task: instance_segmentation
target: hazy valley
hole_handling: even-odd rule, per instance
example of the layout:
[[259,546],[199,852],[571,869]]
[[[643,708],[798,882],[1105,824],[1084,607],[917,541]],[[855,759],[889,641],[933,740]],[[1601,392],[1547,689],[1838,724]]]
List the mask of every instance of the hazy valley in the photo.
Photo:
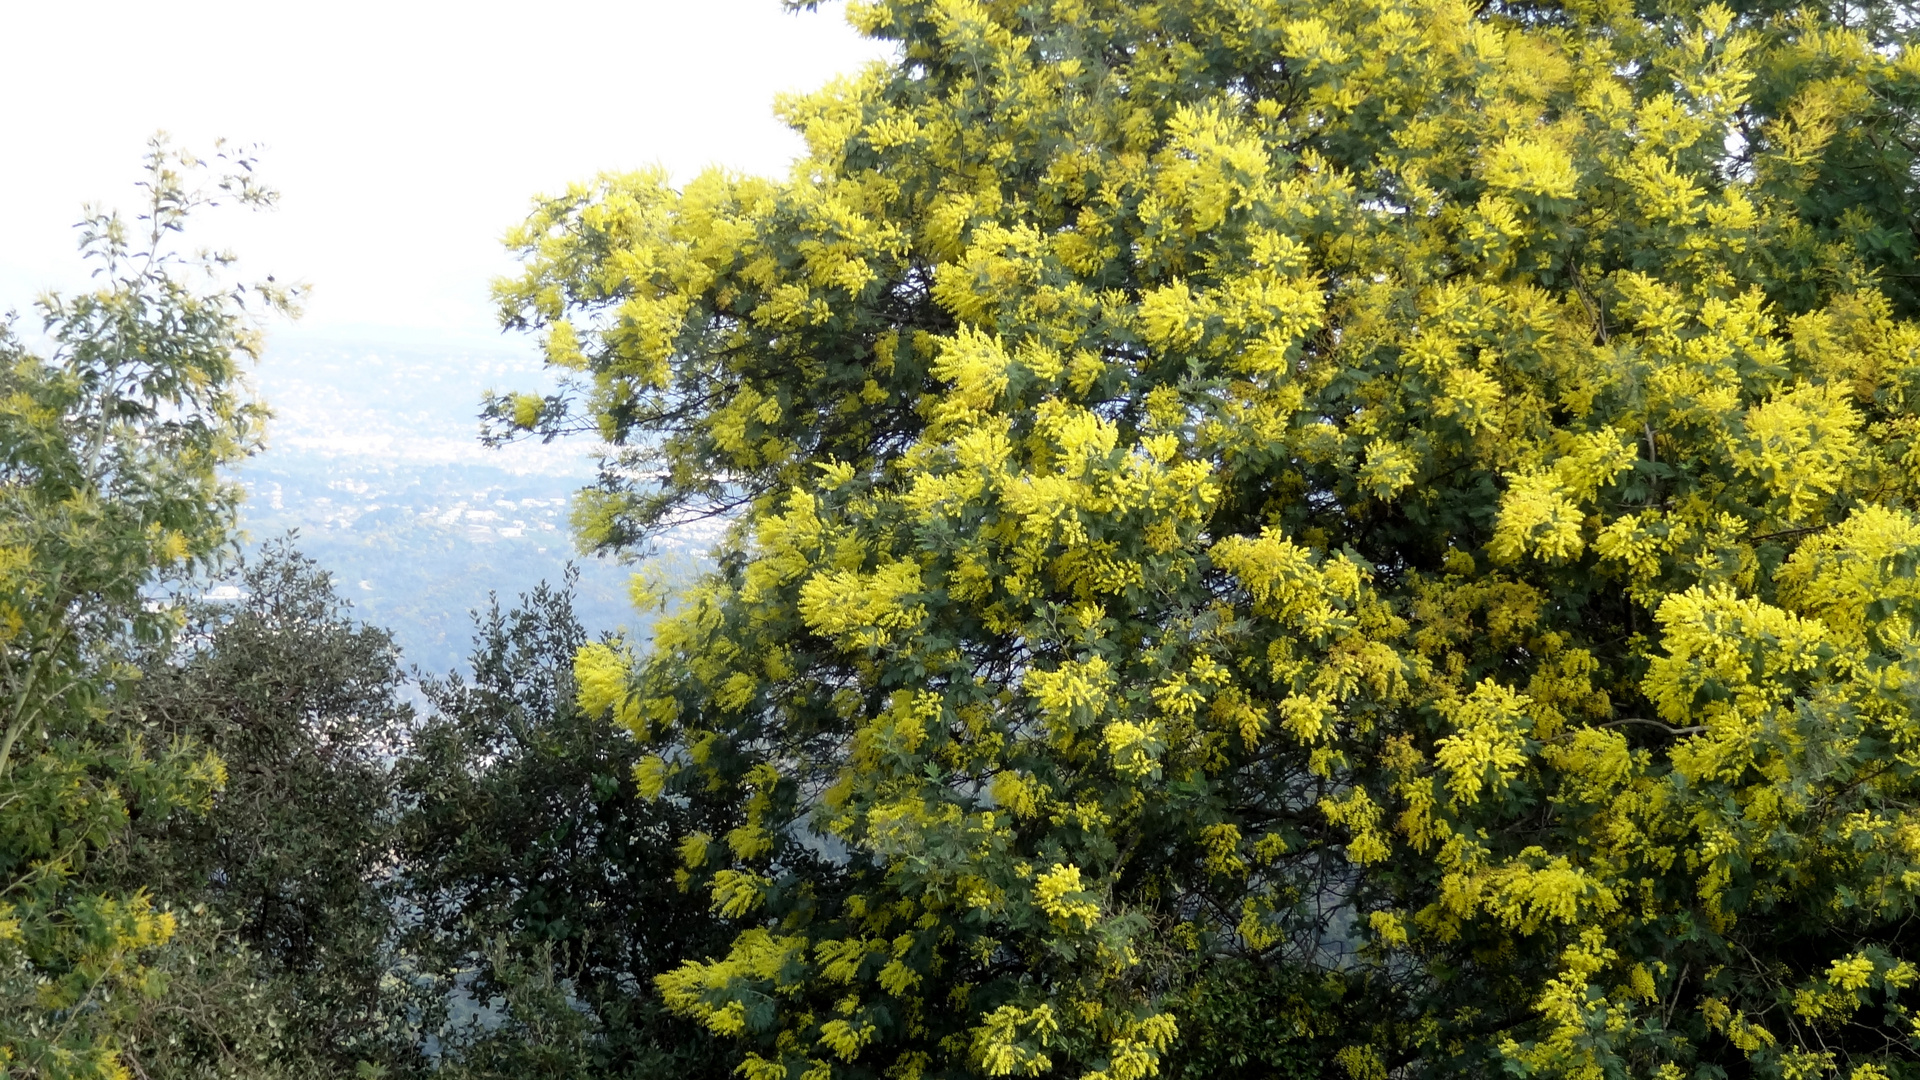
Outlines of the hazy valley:
[[[545,377],[531,349],[506,340],[492,350],[334,341],[289,335],[272,343],[255,377],[273,410],[268,449],[239,470],[250,495],[241,515],[250,547],[297,529],[299,548],[328,568],[363,619],[393,629],[410,663],[441,672],[463,659],[469,641],[469,610],[485,606],[490,590],[507,599],[543,580],[558,582],[570,561],[581,569],[576,610],[591,632],[636,627],[637,618],[626,598],[631,567],[577,555],[567,526],[570,495],[594,474],[585,446],[524,444],[489,450],[478,443],[477,405],[485,389],[538,387]],[[684,569],[718,536],[718,528],[676,535],[662,545],[661,558]]]

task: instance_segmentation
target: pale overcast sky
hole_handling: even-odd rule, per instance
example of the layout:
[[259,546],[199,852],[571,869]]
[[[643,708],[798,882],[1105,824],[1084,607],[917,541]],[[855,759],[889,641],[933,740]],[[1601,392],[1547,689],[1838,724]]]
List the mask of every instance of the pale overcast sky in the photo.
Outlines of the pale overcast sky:
[[834,2],[814,13],[787,14],[776,0],[458,0],[342,0],[299,4],[278,0],[0,0],[1,204],[9,225],[0,253],[0,309],[24,309],[38,289],[81,282],[72,226],[87,199],[131,206],[145,137],[163,128],[194,149],[218,136],[265,144],[262,172],[284,197],[278,211],[216,231],[238,249],[246,270],[308,281],[315,289],[300,331],[329,335],[473,341],[496,333],[486,285],[512,265],[497,241],[537,194],[604,171],[663,165],[680,181],[712,165],[782,175],[801,142],[771,116],[777,93],[815,88],[884,54],[880,45],[857,37]]

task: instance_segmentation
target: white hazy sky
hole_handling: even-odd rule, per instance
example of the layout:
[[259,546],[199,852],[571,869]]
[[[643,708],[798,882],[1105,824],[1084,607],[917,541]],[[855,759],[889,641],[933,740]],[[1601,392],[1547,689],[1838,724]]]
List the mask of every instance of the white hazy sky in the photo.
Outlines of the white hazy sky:
[[261,173],[283,194],[279,210],[202,233],[237,248],[248,276],[269,273],[315,286],[300,332],[369,338],[479,340],[496,334],[487,283],[514,266],[497,241],[537,195],[604,171],[663,165],[680,181],[710,165],[780,175],[802,144],[771,115],[777,93],[812,89],[884,55],[881,45],[857,37],[833,3],[814,13],[787,14],[776,0],[332,0],[320,4],[277,0],[0,0],[0,210],[8,224],[0,248],[0,309],[24,309],[39,289],[84,282],[71,227],[86,200],[131,208],[145,138],[163,128],[189,149],[207,147],[215,136],[264,144]]

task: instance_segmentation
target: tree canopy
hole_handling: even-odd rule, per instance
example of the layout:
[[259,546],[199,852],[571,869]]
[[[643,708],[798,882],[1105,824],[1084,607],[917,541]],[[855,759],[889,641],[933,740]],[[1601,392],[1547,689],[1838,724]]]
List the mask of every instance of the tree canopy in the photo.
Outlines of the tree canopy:
[[1913,108],[1920,85],[1909,6],[1418,0],[871,0],[848,14],[897,58],[783,108],[810,148],[784,182],[710,173],[676,189],[660,174],[610,175],[543,202],[513,240],[527,267],[499,290],[508,323],[537,329],[570,391],[491,400],[494,436],[591,434],[610,446],[576,521],[588,547],[630,552],[690,515],[730,514],[733,540],[644,651],[588,644],[575,662],[582,705],[625,724],[650,747],[635,773],[643,795],[731,799],[743,821],[681,842],[679,879],[733,923],[731,948],[659,978],[671,1006],[733,1042],[749,1080],[988,1075],[1134,1080],[1170,1069],[1216,1021],[1221,971],[1352,1076],[1900,1076],[1919,1055],[1912,918],[1920,876],[1920,440]]
[[113,212],[89,212],[81,242],[99,285],[88,292],[42,297],[37,342],[18,333],[12,315],[0,322],[0,719],[0,1075],[49,1078],[125,1076],[118,1045],[126,1017],[164,989],[165,978],[148,961],[174,934],[177,920],[141,887],[93,892],[83,875],[91,859],[118,837],[131,817],[202,809],[226,777],[220,758],[188,744],[148,745],[123,723],[128,687],[139,678],[135,654],[177,630],[180,612],[156,601],[152,589],[208,567],[230,548],[238,487],[220,472],[257,446],[265,412],[251,398],[239,366],[259,348],[253,314],[290,308],[296,293],[271,281],[237,286],[217,276],[231,256],[190,257],[176,241],[190,213],[221,201],[263,207],[274,197],[252,177],[252,159],[226,150],[205,162],[156,139],[146,160],[143,210],[132,222]]

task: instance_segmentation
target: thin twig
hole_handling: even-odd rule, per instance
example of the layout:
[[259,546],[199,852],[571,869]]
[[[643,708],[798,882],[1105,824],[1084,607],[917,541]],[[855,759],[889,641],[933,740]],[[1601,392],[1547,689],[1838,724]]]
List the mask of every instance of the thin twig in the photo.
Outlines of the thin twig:
[[1802,527],[1753,536],[1748,539],[1748,543],[1756,543],[1768,540],[1800,536],[1821,532],[1831,527],[1823,523],[1822,525]]
[[1623,718],[1596,725],[1597,728],[1613,728],[1623,725],[1634,724],[1648,726],[1675,737],[1703,733],[1709,730],[1704,726],[1692,726],[1680,728],[1673,727],[1663,722],[1640,718]]

